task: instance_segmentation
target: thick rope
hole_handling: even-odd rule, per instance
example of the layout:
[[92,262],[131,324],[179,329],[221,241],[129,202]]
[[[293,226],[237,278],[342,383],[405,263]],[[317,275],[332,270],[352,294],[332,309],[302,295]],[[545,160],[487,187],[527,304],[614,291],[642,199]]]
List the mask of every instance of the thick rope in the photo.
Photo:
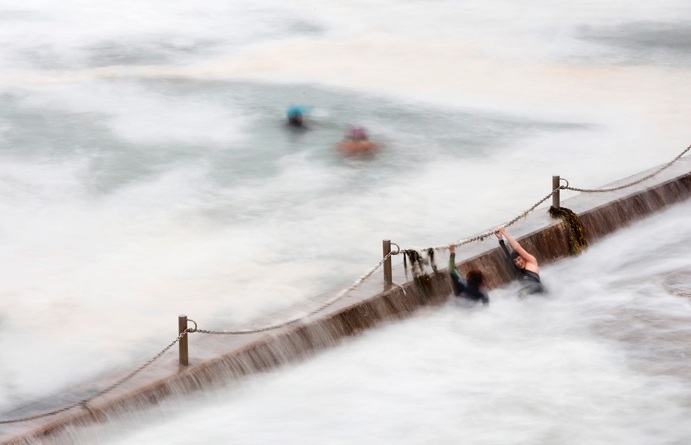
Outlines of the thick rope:
[[217,335],[242,335],[258,333],[286,326],[306,319],[321,311],[341,299],[357,287],[370,276],[388,259],[393,255],[400,253],[400,250],[396,252],[391,252],[384,257],[380,262],[355,281],[352,285],[338,293],[337,295],[328,300],[317,308],[305,314],[297,316],[289,320],[275,323],[260,328],[230,331],[219,331],[203,330],[199,329],[194,332]]
[[[395,252],[391,252],[382,259],[377,265],[372,268],[357,280],[349,287],[343,290],[317,308],[304,315],[299,316],[287,321],[272,324],[261,328],[244,330],[230,331],[215,331],[196,329],[185,329],[177,338],[154,357],[121,379],[104,389],[95,393],[90,396],[52,411],[25,417],[0,421],[0,424],[6,424],[15,423],[33,420],[53,415],[58,414],[79,406],[85,407],[88,411],[87,403],[96,398],[116,388],[133,377],[160,357],[172,347],[185,335],[189,333],[202,333],[220,335],[237,335],[257,333],[274,329],[294,323],[305,319],[319,312],[342,298],[358,286],[371,275],[388,259],[393,255],[400,253],[400,249]],[[395,284],[399,287],[406,293],[402,286]]]
[[55,410],[31,416],[7,420],[0,421],[0,424],[6,424],[15,423],[38,419],[63,412],[81,405],[90,411],[90,410],[86,404],[92,400],[114,389],[133,377],[159,358],[180,340],[185,335],[189,332],[194,332],[186,328],[176,339],[155,356],[151,359],[127,375],[106,388],[91,395],[85,398]]
[[675,158],[671,161],[660,168],[651,174],[646,176],[631,183],[620,186],[608,188],[592,189],[583,189],[567,186],[563,188],[565,189],[585,193],[608,192],[620,190],[640,183],[655,176],[663,171],[679,160],[680,158],[690,150],[691,150],[691,146],[689,146],[681,153]]
[[[568,180],[566,186],[561,186],[555,189],[550,193],[531,207],[514,218],[504,223],[504,227],[509,227],[522,218],[524,218],[530,213],[560,190],[569,190],[586,193],[597,192],[609,192],[619,190],[636,185],[655,176],[668,168],[684,156],[691,149],[690,145],[671,161],[664,165],[654,172],[633,182],[621,186],[603,189],[584,189],[572,187],[568,184]],[[457,247],[476,241],[481,241],[493,235],[495,231],[488,231],[476,236],[457,241],[454,245]],[[442,251],[448,249],[448,245],[435,246],[434,249]]]
[[[516,217],[504,223],[503,226],[506,228],[512,225],[522,218],[525,218],[526,216],[551,197],[558,191],[565,188],[565,186],[560,186],[552,191],[552,192],[536,203],[531,207],[520,214]],[[454,246],[459,247],[463,245],[478,241],[482,241],[487,238],[493,236],[495,232],[492,230],[470,238],[463,239],[453,243]],[[442,245],[430,248],[436,250],[443,251],[448,249],[450,245]]]

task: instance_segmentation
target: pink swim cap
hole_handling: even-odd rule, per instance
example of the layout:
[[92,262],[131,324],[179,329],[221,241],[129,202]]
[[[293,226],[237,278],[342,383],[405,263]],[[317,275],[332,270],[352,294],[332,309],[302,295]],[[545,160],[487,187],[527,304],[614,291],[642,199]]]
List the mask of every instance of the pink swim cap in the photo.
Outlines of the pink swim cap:
[[367,137],[365,128],[361,126],[355,126],[349,125],[346,131],[345,135],[347,138],[354,139],[364,139]]

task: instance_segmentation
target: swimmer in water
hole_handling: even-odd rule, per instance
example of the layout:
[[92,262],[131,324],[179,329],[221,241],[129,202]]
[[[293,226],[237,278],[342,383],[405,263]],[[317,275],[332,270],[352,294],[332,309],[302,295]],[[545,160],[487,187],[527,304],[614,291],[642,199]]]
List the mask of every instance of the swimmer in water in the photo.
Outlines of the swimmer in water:
[[[524,286],[519,293],[520,298],[532,294],[544,293],[544,288],[541,283],[539,275],[539,267],[536,258],[530,254],[514,239],[506,232],[504,226],[500,226],[495,230],[495,234],[499,240],[499,243],[518,280]],[[501,236],[505,236],[513,250],[510,254]]]
[[378,146],[369,140],[365,128],[360,126],[348,126],[343,140],[338,142],[336,146],[339,151],[345,156],[350,157],[358,157],[371,154],[374,151],[379,148]]
[[288,125],[296,129],[307,129],[304,125],[304,114],[312,107],[308,107],[297,105],[292,105],[288,107],[287,112]]
[[449,245],[450,252],[449,265],[448,269],[450,274],[455,295],[475,303],[480,302],[484,305],[489,305],[489,297],[482,287],[483,281],[483,275],[481,271],[477,270],[471,270],[466,275],[466,282],[461,278],[455,266],[455,245]]

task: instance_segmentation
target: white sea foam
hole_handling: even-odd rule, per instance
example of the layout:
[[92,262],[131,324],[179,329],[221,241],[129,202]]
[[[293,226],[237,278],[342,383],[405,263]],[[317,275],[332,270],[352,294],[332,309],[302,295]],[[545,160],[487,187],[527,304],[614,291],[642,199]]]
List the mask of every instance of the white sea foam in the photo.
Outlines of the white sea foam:
[[509,443],[683,443],[691,434],[686,421],[689,397],[687,356],[691,351],[684,338],[691,315],[689,300],[671,295],[660,285],[659,278],[691,266],[686,250],[678,246],[691,242],[691,230],[686,223],[691,206],[687,203],[612,236],[579,257],[542,269],[543,280],[550,289],[550,296],[517,300],[514,287],[491,292],[491,305],[486,310],[470,311],[450,306],[421,313],[413,319],[383,327],[304,363],[264,376],[251,378],[239,386],[169,402],[152,413],[84,433],[80,440],[87,444],[94,434],[113,434],[112,443],[186,443],[193,439],[218,444],[233,440],[247,444],[276,443],[452,443],[463,441],[480,444]]
[[[0,6],[0,212],[0,340],[2,344],[0,406],[11,407],[151,356],[171,340],[177,314],[185,312],[206,327],[226,327],[352,281],[379,260],[381,239],[389,238],[405,246],[439,245],[463,237],[513,217],[547,193],[553,173],[563,175],[575,186],[595,187],[668,161],[687,145],[689,109],[688,61],[674,40],[688,26],[689,8],[684,2],[609,2],[565,5],[557,2],[336,2],[184,3],[153,0],[109,5],[79,1],[6,3]],[[347,124],[364,124],[385,149],[371,161],[341,160],[331,149]],[[285,107],[292,102],[316,106],[307,119],[313,130],[299,135],[283,130]],[[598,336],[573,340],[598,357],[612,351],[600,348]],[[627,361],[617,355],[595,365],[627,370]]]

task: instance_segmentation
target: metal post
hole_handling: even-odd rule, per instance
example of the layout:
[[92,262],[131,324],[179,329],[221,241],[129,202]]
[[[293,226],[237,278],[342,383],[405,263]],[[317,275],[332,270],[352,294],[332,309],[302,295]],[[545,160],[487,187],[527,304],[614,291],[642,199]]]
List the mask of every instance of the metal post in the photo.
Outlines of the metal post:
[[[560,208],[560,190],[558,190],[553,194],[552,199],[552,206],[557,209]],[[552,190],[557,190],[560,186],[560,176],[556,175],[558,176],[552,176]]]
[[[384,265],[384,280],[386,285],[392,285],[392,271],[391,258],[390,256],[385,260]],[[386,257],[391,251],[391,240],[383,240],[383,257]]]
[[[188,366],[188,335],[186,334],[180,338],[179,343],[179,364],[183,366]],[[179,315],[178,320],[179,335],[187,329],[187,315]]]

